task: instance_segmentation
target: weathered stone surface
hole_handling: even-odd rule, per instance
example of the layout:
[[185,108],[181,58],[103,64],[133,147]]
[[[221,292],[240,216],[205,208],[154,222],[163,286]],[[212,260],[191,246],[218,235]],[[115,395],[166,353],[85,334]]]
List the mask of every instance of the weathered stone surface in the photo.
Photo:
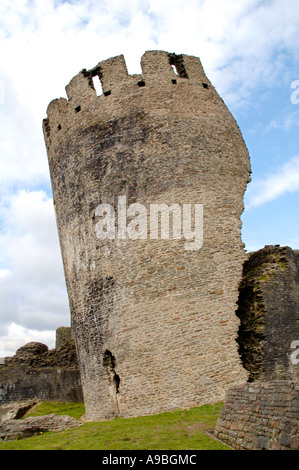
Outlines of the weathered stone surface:
[[47,346],[40,343],[29,343],[18,349],[14,356],[5,358],[4,364],[0,364],[0,404],[23,401],[29,399],[68,401],[83,401],[81,381],[75,346],[73,341],[69,342],[63,341],[59,347],[54,349],[48,350]]
[[[90,419],[109,418],[115,415],[136,416],[223,400],[226,387],[245,381],[247,374],[241,365],[236,342],[239,321],[235,314],[239,283],[245,254],[241,236],[241,214],[243,210],[243,196],[250,177],[249,155],[237,124],[205,74],[199,59],[188,55],[169,54],[163,51],[148,51],[141,58],[141,75],[128,75],[123,55],[109,59],[74,77],[66,88],[68,99],[53,100],[48,107],[44,128],[58,227],[71,310],[72,324],[80,366],[86,413]],[[134,239],[126,237],[100,240],[95,233],[99,219],[97,208],[100,203],[110,204],[119,213],[117,206],[119,196],[125,196],[127,205],[138,203],[144,206],[149,216],[150,204],[165,204],[168,208],[173,204],[203,204],[203,245],[200,250],[186,250],[184,237],[167,239],[157,238]],[[93,86],[93,76],[99,76],[104,93],[98,97]]]
[[33,400],[29,400],[22,402],[16,402],[0,406],[0,423],[14,419],[20,419],[31,409],[39,402],[37,400],[31,399]]
[[242,361],[245,367],[250,373],[249,379],[252,381],[257,380],[269,381],[278,380],[299,380],[299,366],[291,355],[295,353],[294,342],[299,340],[299,268],[296,254],[291,248],[277,246],[267,246],[260,250],[249,255],[249,259],[244,263],[243,276],[240,289],[237,314],[241,321],[238,339]]
[[[47,345],[44,344],[39,342],[30,342],[21,347],[17,350],[14,359],[17,363],[18,362],[25,364],[30,365],[37,359],[39,359],[42,355],[42,357],[48,353],[48,349]],[[9,362],[9,357],[8,360]]]
[[233,387],[227,393],[224,405],[219,416],[215,430],[215,436],[237,449],[258,450],[299,450],[299,381],[272,381],[270,382],[261,382],[247,383],[240,387]]
[[4,363],[0,368],[0,370],[8,367],[19,366],[26,366],[34,368],[53,367],[65,367],[74,369],[78,368],[77,356],[75,346],[73,342],[67,342],[63,341],[61,345],[57,348],[49,350],[47,346],[41,343],[29,343],[17,350],[15,355],[10,357],[6,357]]
[[81,426],[82,422],[74,418],[64,415],[49,414],[49,415],[34,417],[29,417],[21,420],[17,419],[14,419],[0,423],[0,440],[10,440],[19,439],[36,435],[49,431],[59,432],[68,429],[72,429]]
[[71,327],[60,327],[56,329],[56,338],[55,349],[59,349],[63,346],[68,346],[71,342],[72,344],[74,343],[72,331]]

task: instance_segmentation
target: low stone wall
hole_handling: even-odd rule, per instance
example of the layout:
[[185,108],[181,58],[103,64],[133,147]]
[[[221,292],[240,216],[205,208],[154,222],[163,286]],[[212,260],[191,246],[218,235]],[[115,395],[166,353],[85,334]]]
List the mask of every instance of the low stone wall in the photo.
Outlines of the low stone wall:
[[222,440],[235,449],[242,450],[299,450],[299,381],[274,381],[272,382],[259,382],[249,383],[231,388],[227,393],[225,403],[219,416],[215,430],[215,436]]

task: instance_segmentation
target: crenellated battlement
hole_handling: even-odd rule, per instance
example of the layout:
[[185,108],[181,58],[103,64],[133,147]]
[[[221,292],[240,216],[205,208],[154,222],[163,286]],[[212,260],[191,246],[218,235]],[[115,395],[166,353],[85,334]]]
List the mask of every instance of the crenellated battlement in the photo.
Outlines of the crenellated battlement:
[[[43,126],[47,147],[51,146],[54,136],[61,132],[69,132],[74,126],[95,122],[99,119],[113,119],[114,115],[121,112],[121,109],[127,108],[128,99],[136,107],[147,108],[143,95],[148,90],[160,91],[160,101],[163,92],[168,97],[179,92],[183,86],[197,86],[201,93],[205,93],[209,90],[214,90],[204,71],[199,58],[183,54],[179,55],[162,51],[146,51],[141,59],[141,74],[129,75],[124,56],[120,55],[100,62],[90,70],[83,69],[79,74],[72,78],[66,88],[67,98],[54,99],[49,105],[47,111],[47,117],[43,122]],[[100,80],[102,88],[102,93],[98,95],[94,85],[95,78]],[[124,100],[127,106],[121,106]]]

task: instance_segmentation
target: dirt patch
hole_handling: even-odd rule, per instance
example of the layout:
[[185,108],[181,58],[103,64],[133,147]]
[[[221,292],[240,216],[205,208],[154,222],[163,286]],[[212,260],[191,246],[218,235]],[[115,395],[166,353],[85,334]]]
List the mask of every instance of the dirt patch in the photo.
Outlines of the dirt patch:
[[205,424],[200,422],[197,422],[191,425],[187,425],[187,429],[190,437],[191,436],[195,433],[198,432],[205,432],[211,427]]

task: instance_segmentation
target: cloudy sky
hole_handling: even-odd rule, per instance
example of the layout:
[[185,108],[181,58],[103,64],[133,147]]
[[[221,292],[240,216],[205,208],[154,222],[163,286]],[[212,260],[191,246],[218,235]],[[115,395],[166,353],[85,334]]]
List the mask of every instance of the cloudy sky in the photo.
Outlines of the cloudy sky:
[[299,0],[56,0],[0,0],[0,348],[5,355],[13,355],[17,348],[30,341],[42,341],[52,348],[55,344],[56,327],[70,325],[69,311],[54,213],[46,152],[42,132],[42,123],[48,103],[54,98],[65,97],[65,86],[80,70],[92,68],[100,61],[119,54],[125,55],[129,73],[140,73],[140,58],[145,51],[156,49],[199,56],[206,73],[238,122],[251,156],[252,180],[246,193],[242,235],[247,251],[257,250],[267,244],[279,244],[299,249],[299,148],[298,141],[299,117]]

